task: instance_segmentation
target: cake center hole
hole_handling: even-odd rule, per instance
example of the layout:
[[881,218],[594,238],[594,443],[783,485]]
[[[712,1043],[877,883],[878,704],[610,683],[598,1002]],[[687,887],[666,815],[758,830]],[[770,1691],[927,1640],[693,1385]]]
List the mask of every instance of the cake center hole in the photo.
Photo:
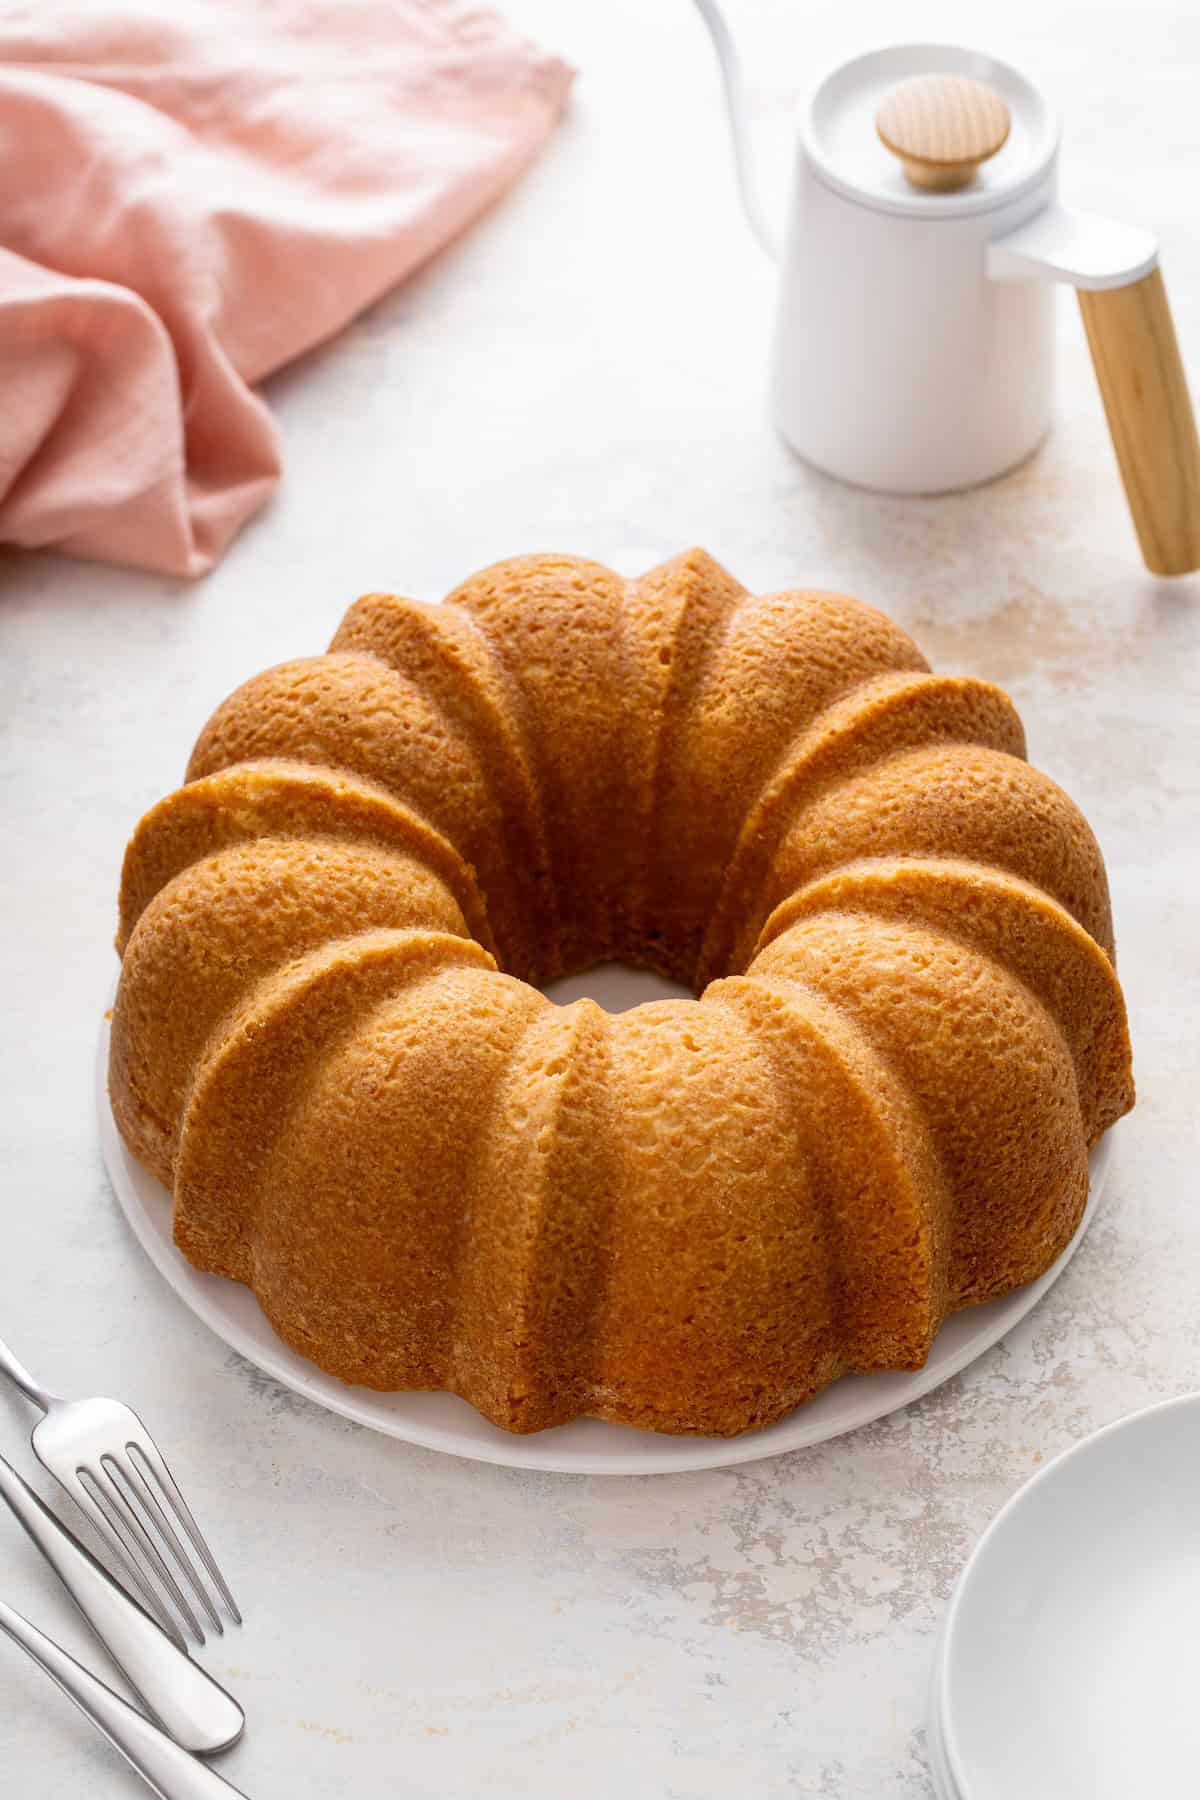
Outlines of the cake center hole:
[[542,991],[558,1005],[565,1005],[588,996],[609,1013],[619,1013],[647,1002],[675,998],[694,999],[694,993],[687,986],[654,973],[614,961],[599,964],[581,972],[569,975],[547,985]]

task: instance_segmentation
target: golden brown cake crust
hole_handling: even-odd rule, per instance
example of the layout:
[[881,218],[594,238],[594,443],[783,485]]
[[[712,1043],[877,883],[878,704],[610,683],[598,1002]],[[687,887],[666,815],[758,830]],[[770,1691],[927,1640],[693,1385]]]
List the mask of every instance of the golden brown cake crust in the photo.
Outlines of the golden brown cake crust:
[[[174,1193],[176,1242],[196,1265],[250,1284],[280,1336],[333,1375],[380,1389],[449,1389],[507,1430],[527,1433],[583,1415],[665,1431],[729,1435],[773,1422],[845,1372],[920,1367],[947,1312],[1005,1293],[1045,1271],[1075,1230],[1087,1195],[1087,1150],[1134,1099],[1104,866],[1092,832],[1066,795],[1025,761],[1024,731],[1008,697],[983,680],[931,674],[918,648],[884,615],[846,596],[801,589],[756,598],[698,549],[628,582],[599,565],[563,556],[521,557],[470,577],[440,607],[373,593],[350,607],[327,654],[277,666],[240,687],[202,731],[184,785],[145,816],[126,851],[117,939],[124,962],[113,1023],[109,1092],[126,1144]],[[555,1007],[537,985],[613,955],[691,984],[699,996],[606,1015],[590,1001]]]

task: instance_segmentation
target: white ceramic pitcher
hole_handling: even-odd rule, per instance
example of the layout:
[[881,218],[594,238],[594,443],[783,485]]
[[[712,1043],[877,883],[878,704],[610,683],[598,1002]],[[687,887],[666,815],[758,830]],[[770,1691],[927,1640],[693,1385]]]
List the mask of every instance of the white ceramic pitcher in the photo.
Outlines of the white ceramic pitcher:
[[[1157,574],[1180,574],[1200,567],[1200,445],[1152,234],[1066,207],[1057,198],[1058,123],[1043,98],[1019,71],[988,56],[946,45],[896,45],[852,57],[822,77],[804,104],[787,225],[773,363],[775,416],[786,439],[802,457],[846,482],[898,494],[930,494],[971,486],[1003,474],[1036,450],[1051,422],[1054,381],[1053,283],[1075,286],[1133,519],[1146,565]],[[744,190],[750,190],[735,59],[713,0],[698,0],[722,55]]]

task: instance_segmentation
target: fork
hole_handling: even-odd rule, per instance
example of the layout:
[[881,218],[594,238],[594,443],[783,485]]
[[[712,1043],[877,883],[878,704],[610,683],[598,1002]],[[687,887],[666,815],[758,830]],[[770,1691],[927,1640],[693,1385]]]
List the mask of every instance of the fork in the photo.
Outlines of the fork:
[[196,1661],[169,1639],[154,1618],[100,1564],[0,1455],[0,1496],[51,1568],[121,1673],[140,1697],[150,1715],[185,1749],[207,1756],[228,1748],[241,1734],[245,1723],[242,1708]]
[[[101,1397],[66,1402],[42,1388],[1,1341],[0,1369],[46,1416],[34,1426],[30,1442],[41,1463],[63,1486],[128,1573],[150,1608],[181,1649],[185,1642],[154,1581],[158,1582],[196,1642],[205,1643],[204,1629],[181,1584],[186,1583],[214,1631],[223,1635],[223,1624],[203,1578],[203,1570],[234,1623],[243,1622],[236,1603],[162,1455],[139,1417],[121,1402]],[[183,1582],[172,1572],[166,1557],[170,1556]]]

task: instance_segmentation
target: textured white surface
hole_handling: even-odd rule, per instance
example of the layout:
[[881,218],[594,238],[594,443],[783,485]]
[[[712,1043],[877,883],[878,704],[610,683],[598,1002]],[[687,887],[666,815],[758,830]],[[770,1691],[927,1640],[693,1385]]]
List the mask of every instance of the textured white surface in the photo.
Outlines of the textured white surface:
[[[582,66],[572,118],[510,204],[337,343],[271,385],[286,435],[288,478],[277,504],[198,588],[25,556],[0,561],[0,810],[7,853],[0,882],[0,1327],[51,1386],[111,1390],[145,1411],[222,1553],[250,1620],[207,1659],[243,1698],[250,1729],[225,1766],[254,1800],[407,1794],[706,1800],[719,1793],[928,1800],[922,1718],[935,1630],[955,1573],[983,1523],[1044,1456],[1133,1407],[1199,1385],[1197,1167],[1200,583],[1157,584],[1140,570],[1072,302],[1063,300],[1059,428],[1035,461],[995,488],[935,502],[889,502],[839,488],[797,466],[764,423],[763,375],[773,281],[738,216],[707,48],[686,7],[509,0],[509,13]],[[113,900],[120,853],[133,819],[177,779],[198,725],[231,685],[264,664],[323,646],[343,605],[365,587],[393,585],[432,597],[481,562],[536,547],[575,549],[634,568],[698,540],[758,589],[802,581],[855,591],[896,613],[939,666],[991,676],[1015,694],[1035,758],[1080,800],[1108,852],[1140,1084],[1097,1223],[1056,1292],[1001,1348],[912,1410],[827,1447],[739,1470],[628,1482],[520,1474],[412,1451],[311,1409],[233,1359],[171,1296],[128,1233],[100,1173],[89,1085],[97,1013],[112,977]],[[1200,238],[1195,225],[1194,93],[1200,62],[1200,15],[1160,3],[1128,9],[1016,0],[999,9],[919,3],[900,19],[879,0],[737,4],[767,156],[783,161],[791,94],[821,61],[889,34],[971,37],[1032,71],[1067,114],[1063,191],[1073,203],[1144,220],[1159,232],[1185,353],[1200,368]],[[0,1778],[25,1800],[142,1792],[18,1653],[1,1646]],[[0,1591],[71,1645],[95,1654],[23,1544],[0,1519]],[[0,1445],[27,1469],[25,1407],[1,1395]]]

